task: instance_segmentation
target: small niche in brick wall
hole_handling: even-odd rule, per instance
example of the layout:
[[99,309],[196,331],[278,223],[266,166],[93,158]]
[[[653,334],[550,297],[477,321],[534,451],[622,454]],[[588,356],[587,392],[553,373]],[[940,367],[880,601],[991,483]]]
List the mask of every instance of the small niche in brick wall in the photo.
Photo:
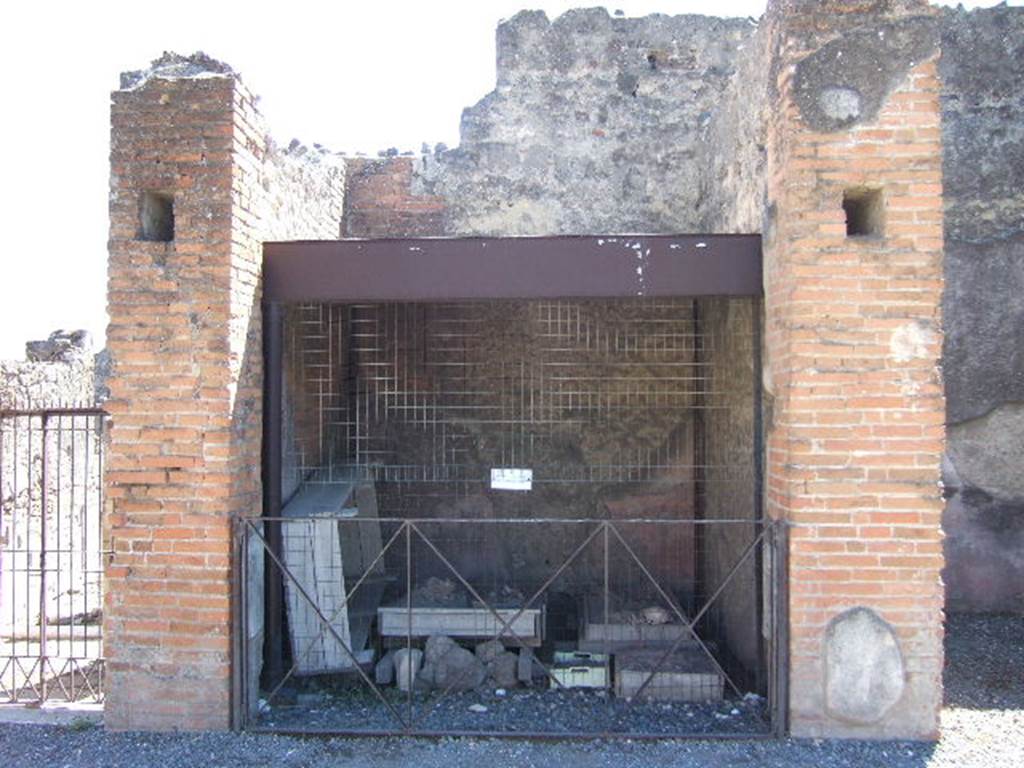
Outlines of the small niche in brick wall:
[[846,233],[848,237],[883,236],[883,198],[881,190],[863,187],[848,189],[844,191],[842,204],[846,217]]
[[174,204],[172,195],[159,192],[147,191],[142,193],[140,204],[140,231],[139,238],[146,241],[169,242],[174,240]]

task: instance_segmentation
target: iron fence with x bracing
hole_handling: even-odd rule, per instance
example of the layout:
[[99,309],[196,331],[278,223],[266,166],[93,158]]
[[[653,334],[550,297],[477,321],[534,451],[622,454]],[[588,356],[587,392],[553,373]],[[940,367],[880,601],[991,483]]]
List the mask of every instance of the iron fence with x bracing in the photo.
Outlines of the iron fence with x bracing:
[[102,701],[104,671],[102,629],[103,551],[102,522],[103,495],[104,411],[90,408],[0,411],[0,701],[35,703],[50,701]]
[[[733,520],[377,518],[366,513],[371,485],[357,483],[346,486],[320,485],[305,508],[337,513],[239,519],[243,619],[240,666],[242,724],[249,729],[299,733],[384,734],[482,734],[531,737],[606,737],[769,736],[781,728],[775,679],[781,664],[775,637],[780,601],[777,585],[785,529],[770,521]],[[270,617],[264,609],[263,585],[275,577],[283,580],[284,657],[280,668],[263,653]],[[709,578],[692,553],[723,551],[714,541],[729,541],[734,556]]]

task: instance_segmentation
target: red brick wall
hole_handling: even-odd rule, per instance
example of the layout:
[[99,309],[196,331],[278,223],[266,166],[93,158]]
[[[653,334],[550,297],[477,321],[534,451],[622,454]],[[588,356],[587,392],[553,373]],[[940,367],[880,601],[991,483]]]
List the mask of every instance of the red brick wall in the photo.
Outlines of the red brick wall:
[[373,238],[442,236],[445,232],[445,204],[442,197],[413,192],[413,160],[405,156],[380,160],[354,159],[348,161],[344,216],[342,223],[342,237]]
[[[768,199],[774,210],[774,226],[765,243],[766,309],[766,382],[772,413],[767,450],[767,507],[771,515],[791,521],[790,604],[790,716],[794,735],[935,736],[941,699],[942,608],[939,464],[943,446],[944,398],[939,372],[943,242],[939,88],[934,57],[915,66],[875,119],[845,130],[817,134],[805,125],[792,95],[793,66],[780,67],[769,135]],[[840,721],[826,713],[823,662],[825,625],[840,612],[855,606],[868,606],[893,627],[899,639],[907,676],[902,698],[881,722],[865,726]],[[865,185],[883,189],[885,234],[877,238],[847,238],[842,203],[843,189]]]

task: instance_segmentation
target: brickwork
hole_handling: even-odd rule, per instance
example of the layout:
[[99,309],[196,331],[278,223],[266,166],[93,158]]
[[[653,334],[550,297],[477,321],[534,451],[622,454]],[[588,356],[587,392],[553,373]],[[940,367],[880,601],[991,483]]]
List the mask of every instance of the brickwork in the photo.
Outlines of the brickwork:
[[[232,515],[260,513],[260,455],[262,376],[259,278],[263,243],[271,234],[282,237],[334,237],[340,213],[343,173],[326,168],[304,186],[327,213],[318,221],[274,222],[276,206],[268,179],[268,143],[252,96],[233,73],[220,71],[197,77],[153,76],[113,94],[112,121],[108,346],[113,365],[108,406],[112,419],[107,477],[107,529],[113,554],[106,571],[105,635],[108,660],[107,724],[114,728],[201,729],[228,727],[231,708]],[[174,237],[167,242],[141,240],[140,201],[147,191],[173,200]],[[295,186],[295,166],[276,158],[270,178]]]
[[[230,549],[232,369],[228,364],[233,308],[227,300],[231,293],[235,82],[228,76],[199,80],[153,80],[134,91],[115,92],[112,113],[112,157],[108,343],[114,364],[108,408],[113,418],[107,467],[108,533],[114,554],[107,569],[105,628],[108,665],[107,722],[114,727],[188,728],[226,727],[229,708]],[[140,194],[150,189],[174,196],[175,229],[173,242],[144,242],[139,239]]]
[[414,165],[413,158],[398,157],[378,160],[353,159],[348,161],[344,216],[342,224],[342,237],[380,238],[385,237],[421,237],[445,235],[445,203],[443,198],[425,193],[417,193],[412,189]]
[[[944,399],[937,364],[941,353],[940,300],[943,284],[942,184],[937,53],[913,67],[886,100],[875,118],[846,129],[823,131],[808,127],[794,97],[794,63],[809,53],[805,29],[824,28],[823,10],[776,19],[784,58],[777,70],[777,93],[768,134],[768,200],[773,224],[765,243],[766,317],[766,380],[771,408],[767,452],[767,504],[770,515],[792,521],[790,577],[791,728],[795,735],[935,737],[941,700],[942,608],[939,464],[943,446]],[[880,721],[866,724],[846,721],[829,713],[824,684],[825,628],[833,617],[854,606],[868,606],[894,629],[901,647],[906,685],[898,702]],[[842,201],[845,189],[878,188],[885,203],[879,236],[848,237]]]

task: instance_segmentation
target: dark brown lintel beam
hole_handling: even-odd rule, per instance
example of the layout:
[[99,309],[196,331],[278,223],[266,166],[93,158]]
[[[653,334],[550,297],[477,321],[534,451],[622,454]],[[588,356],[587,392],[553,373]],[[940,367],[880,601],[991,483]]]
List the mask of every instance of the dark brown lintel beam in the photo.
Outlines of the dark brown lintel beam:
[[749,296],[762,294],[761,239],[758,235],[616,235],[510,238],[405,239],[273,242],[264,244],[264,300],[273,302],[412,301],[650,296]]

